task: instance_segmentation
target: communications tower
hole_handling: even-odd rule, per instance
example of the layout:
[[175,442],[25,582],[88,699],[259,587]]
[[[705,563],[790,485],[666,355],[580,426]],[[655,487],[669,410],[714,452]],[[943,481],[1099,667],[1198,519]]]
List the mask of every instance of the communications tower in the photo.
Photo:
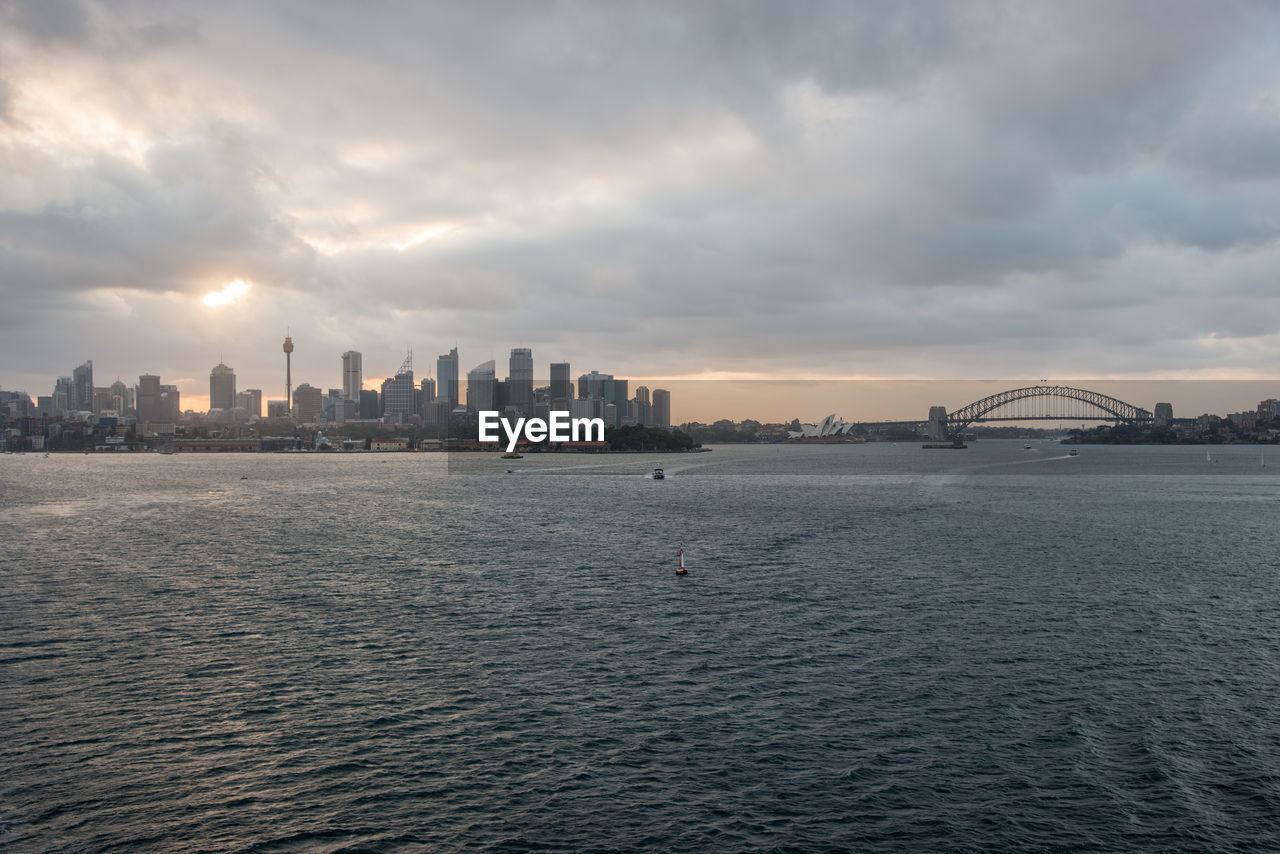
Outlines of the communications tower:
[[286,356],[286,408],[292,418],[293,407],[292,400],[291,361],[291,357],[294,347],[291,337],[287,334],[283,344],[283,351]]

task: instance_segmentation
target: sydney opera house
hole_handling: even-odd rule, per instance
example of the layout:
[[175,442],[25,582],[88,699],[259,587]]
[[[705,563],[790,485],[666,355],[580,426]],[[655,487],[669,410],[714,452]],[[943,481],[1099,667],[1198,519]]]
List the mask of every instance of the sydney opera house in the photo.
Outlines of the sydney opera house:
[[802,424],[800,431],[788,431],[788,438],[794,439],[807,438],[822,438],[849,435],[855,426],[854,424],[845,422],[834,414],[829,414],[819,425]]

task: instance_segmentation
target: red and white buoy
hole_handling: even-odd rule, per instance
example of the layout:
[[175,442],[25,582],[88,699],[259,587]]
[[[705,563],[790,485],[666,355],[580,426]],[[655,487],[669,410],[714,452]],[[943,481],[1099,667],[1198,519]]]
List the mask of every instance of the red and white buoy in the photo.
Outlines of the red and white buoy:
[[688,571],[685,567],[684,560],[684,556],[682,544],[681,544],[676,554],[678,559],[678,565],[675,571],[676,575],[687,575]]

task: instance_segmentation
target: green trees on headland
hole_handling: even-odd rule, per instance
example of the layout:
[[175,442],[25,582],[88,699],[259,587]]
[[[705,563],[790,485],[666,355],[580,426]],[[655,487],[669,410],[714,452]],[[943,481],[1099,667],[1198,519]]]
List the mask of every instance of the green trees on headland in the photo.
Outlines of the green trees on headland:
[[673,430],[636,426],[625,426],[616,428],[605,428],[605,441],[611,451],[687,451],[700,448],[701,444],[693,440],[689,435],[678,429]]

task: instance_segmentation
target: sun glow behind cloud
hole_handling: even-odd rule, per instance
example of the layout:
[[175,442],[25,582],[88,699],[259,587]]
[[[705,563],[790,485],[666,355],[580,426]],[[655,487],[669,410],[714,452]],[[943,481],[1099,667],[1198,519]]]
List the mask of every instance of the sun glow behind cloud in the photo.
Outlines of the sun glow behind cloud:
[[210,292],[204,296],[203,303],[206,307],[217,308],[240,302],[250,289],[250,285],[241,280],[235,280],[228,283],[219,291]]

